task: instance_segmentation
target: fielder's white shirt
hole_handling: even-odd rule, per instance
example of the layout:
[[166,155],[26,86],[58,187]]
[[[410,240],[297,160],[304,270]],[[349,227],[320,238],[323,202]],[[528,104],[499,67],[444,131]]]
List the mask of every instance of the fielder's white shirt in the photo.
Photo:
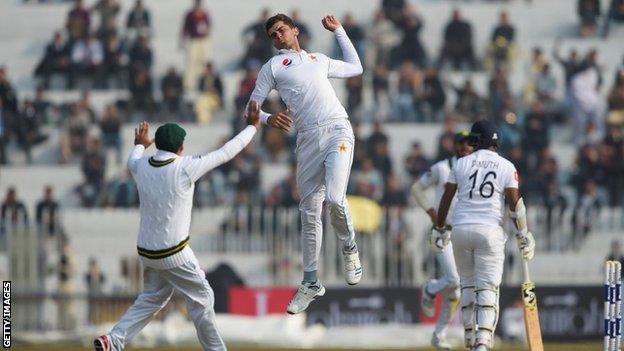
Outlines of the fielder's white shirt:
[[459,159],[456,165],[449,175],[448,182],[457,184],[456,203],[452,220],[453,226],[464,225],[486,225],[498,227],[502,227],[504,218],[505,200],[505,188],[518,188],[518,174],[513,164],[493,151],[481,149]]
[[[308,53],[302,49],[299,53],[293,50],[281,50],[262,67],[257,78],[255,87],[250,99],[257,102],[261,105],[272,90],[276,89],[289,111],[289,115],[293,118],[296,129],[301,131],[327,124],[335,120],[348,118],[346,111],[340,102],[328,78],[344,78],[356,76],[362,73],[362,67],[356,51],[343,28],[339,27],[334,32],[343,53],[344,61],[332,59],[321,53]],[[267,121],[268,113],[263,113],[263,122]]]
[[[218,150],[199,156],[179,156],[174,153],[158,150],[153,157],[143,156],[145,149],[142,145],[136,145],[129,157],[127,165],[133,176],[138,188],[140,203],[140,223],[137,241],[137,246],[143,249],[155,251],[167,249],[177,245],[189,236],[194,189],[194,183],[207,172],[230,160],[248,144],[256,133],[256,127],[248,126],[235,137]],[[194,256],[188,244],[183,250],[171,256],[160,259],[152,259],[140,256],[145,265],[157,269],[170,269],[185,263]]]
[[[440,201],[445,189],[445,185],[449,177],[451,170],[457,163],[457,157],[455,156],[451,158],[439,161],[433,165],[419,178],[418,182],[425,190],[431,186],[435,186],[434,205],[432,206],[437,212],[439,207]],[[447,223],[452,224],[451,222],[453,211],[456,201],[456,196],[452,202],[447,217]]]

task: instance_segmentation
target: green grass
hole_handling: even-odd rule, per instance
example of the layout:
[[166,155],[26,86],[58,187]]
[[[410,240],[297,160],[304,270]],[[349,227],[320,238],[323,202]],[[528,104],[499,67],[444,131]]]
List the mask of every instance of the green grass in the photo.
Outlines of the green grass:
[[[547,343],[545,346],[545,351],[588,351],[601,350],[603,344],[599,343],[576,343],[572,344],[568,343]],[[69,351],[85,351],[92,350],[91,348],[56,346],[19,346],[15,345],[10,349],[14,350],[31,351],[58,350]],[[268,347],[264,348],[258,347],[233,346],[228,348],[229,351],[252,351],[267,350],[290,351],[299,351],[303,349],[292,349]],[[149,348],[145,349],[137,348],[128,348],[127,351],[163,351],[167,350],[188,351],[201,351],[200,347],[168,347],[166,348]],[[520,345],[512,346],[499,346],[494,349],[497,351],[523,351],[528,350],[527,346]],[[415,348],[411,349],[398,349],[396,350],[429,351],[434,351],[434,348]],[[351,349],[313,349],[316,351],[347,351]],[[375,351],[375,349],[364,349],[367,351]],[[457,350],[462,350],[458,348]]]

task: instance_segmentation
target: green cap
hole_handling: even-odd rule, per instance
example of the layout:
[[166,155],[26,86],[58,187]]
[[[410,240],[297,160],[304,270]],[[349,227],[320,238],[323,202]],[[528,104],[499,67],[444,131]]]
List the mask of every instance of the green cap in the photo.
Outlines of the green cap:
[[155,135],[155,140],[156,148],[160,150],[176,153],[182,145],[183,144],[186,133],[184,129],[178,125],[174,123],[167,123],[157,128]]
[[454,143],[459,143],[469,138],[470,136],[470,132],[466,130],[464,130],[455,134],[454,139]]

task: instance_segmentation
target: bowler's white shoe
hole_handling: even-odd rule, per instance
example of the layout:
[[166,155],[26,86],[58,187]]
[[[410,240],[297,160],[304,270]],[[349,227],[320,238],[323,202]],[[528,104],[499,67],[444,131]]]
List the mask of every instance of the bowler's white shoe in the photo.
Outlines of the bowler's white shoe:
[[103,335],[98,337],[98,338],[94,340],[94,347],[95,351],[110,351],[111,349],[111,344],[109,339],[107,335]]
[[491,349],[488,346],[488,341],[485,339],[477,339],[475,348],[472,350],[477,351],[487,351]]
[[316,285],[312,285],[312,283],[302,283],[293,297],[289,303],[287,309],[287,313],[292,314],[296,314],[304,311],[309,305],[318,296],[323,296],[326,291],[324,287],[319,283]]
[[363,270],[360,261],[359,256],[359,252],[356,250],[355,252],[351,252],[343,251],[344,265],[345,281],[350,285],[355,285],[359,283],[361,279]]
[[438,350],[445,351],[450,351],[451,347],[449,343],[447,342],[445,338],[440,338],[434,333],[431,340],[431,344]]

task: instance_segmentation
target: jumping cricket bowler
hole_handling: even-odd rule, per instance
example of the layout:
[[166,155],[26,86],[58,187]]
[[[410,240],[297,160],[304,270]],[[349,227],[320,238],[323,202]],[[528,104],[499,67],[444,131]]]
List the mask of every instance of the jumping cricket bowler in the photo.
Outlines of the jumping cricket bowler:
[[262,104],[271,90],[276,89],[290,113],[282,112],[271,115],[261,112],[262,123],[287,131],[294,121],[297,132],[296,154],[298,161],[296,178],[301,198],[299,207],[302,220],[303,282],[287,307],[287,313],[294,314],[304,311],[315,297],[324,295],[325,289],[317,277],[318,261],[322,238],[322,221],[321,217],[323,202],[327,201],[331,217],[331,222],[343,246],[344,266],[345,277],[348,284],[355,285],[361,280],[362,270],[354,237],[355,233],[345,196],[353,156],[354,136],[347,114],[336,95],[328,78],[346,78],[361,75],[363,70],[355,49],[338,20],[333,15],[322,18],[322,26],[334,33],[343,53],[344,61],[332,59],[321,53],[308,53],[301,49],[298,40],[299,30],[287,15],[277,14],[266,21],[265,28],[275,47],[280,51],[261,68],[250,100]]
[[[450,346],[446,340],[446,333],[452,319],[457,310],[460,295],[459,278],[453,254],[452,242],[447,245],[441,246],[435,256],[441,271],[441,276],[428,282],[423,286],[421,304],[424,314],[430,317],[435,313],[434,299],[436,294],[442,294],[441,312],[436,324],[430,344],[441,350],[450,350]],[[412,187],[411,194],[414,199],[430,217],[434,226],[437,221],[437,208],[433,207],[426,197],[425,190],[431,186],[435,186],[435,193],[434,206],[439,204],[451,170],[457,165],[458,159],[472,153],[472,147],[469,142],[469,131],[463,131],[455,135],[454,142],[455,156],[437,162],[425,173],[419,179]],[[456,202],[454,198],[449,213]],[[447,225],[452,225],[452,221],[446,220]],[[432,245],[442,244],[433,242]]]
[[158,128],[155,134],[156,154],[151,157],[143,156],[144,151],[155,141],[149,137],[149,124],[143,121],[135,131],[135,146],[127,162],[138,188],[140,203],[140,223],[137,248],[144,267],[144,289],[130,308],[108,334],[99,337],[94,341],[95,351],[122,350],[150,320],[160,310],[167,304],[175,290],[184,296],[189,314],[194,322],[199,340],[204,350],[227,350],[215,326],[214,294],[188,242],[194,189],[194,183],[207,172],[230,160],[248,144],[255,134],[259,123],[259,106],[252,102],[247,113],[247,127],[231,140],[218,150],[201,156],[181,156],[186,132],[176,124],[168,123]]
[[439,207],[437,222],[431,234],[431,243],[442,243],[431,247],[438,251],[449,242],[451,233],[445,229],[447,214],[457,191],[457,200],[452,219],[453,250],[459,273],[461,290],[460,302],[462,310],[466,347],[479,351],[489,350],[493,345],[493,337],[498,317],[499,287],[502,277],[506,236],[503,231],[503,224],[505,201],[509,205],[511,217],[514,221],[517,230],[516,237],[520,251],[525,260],[533,258],[535,245],[533,235],[527,230],[526,210],[518,189],[518,174],[513,164],[504,158],[498,155],[499,133],[495,125],[488,121],[478,121],[471,127],[471,138],[476,151],[469,155],[459,159],[456,166],[451,170]]

